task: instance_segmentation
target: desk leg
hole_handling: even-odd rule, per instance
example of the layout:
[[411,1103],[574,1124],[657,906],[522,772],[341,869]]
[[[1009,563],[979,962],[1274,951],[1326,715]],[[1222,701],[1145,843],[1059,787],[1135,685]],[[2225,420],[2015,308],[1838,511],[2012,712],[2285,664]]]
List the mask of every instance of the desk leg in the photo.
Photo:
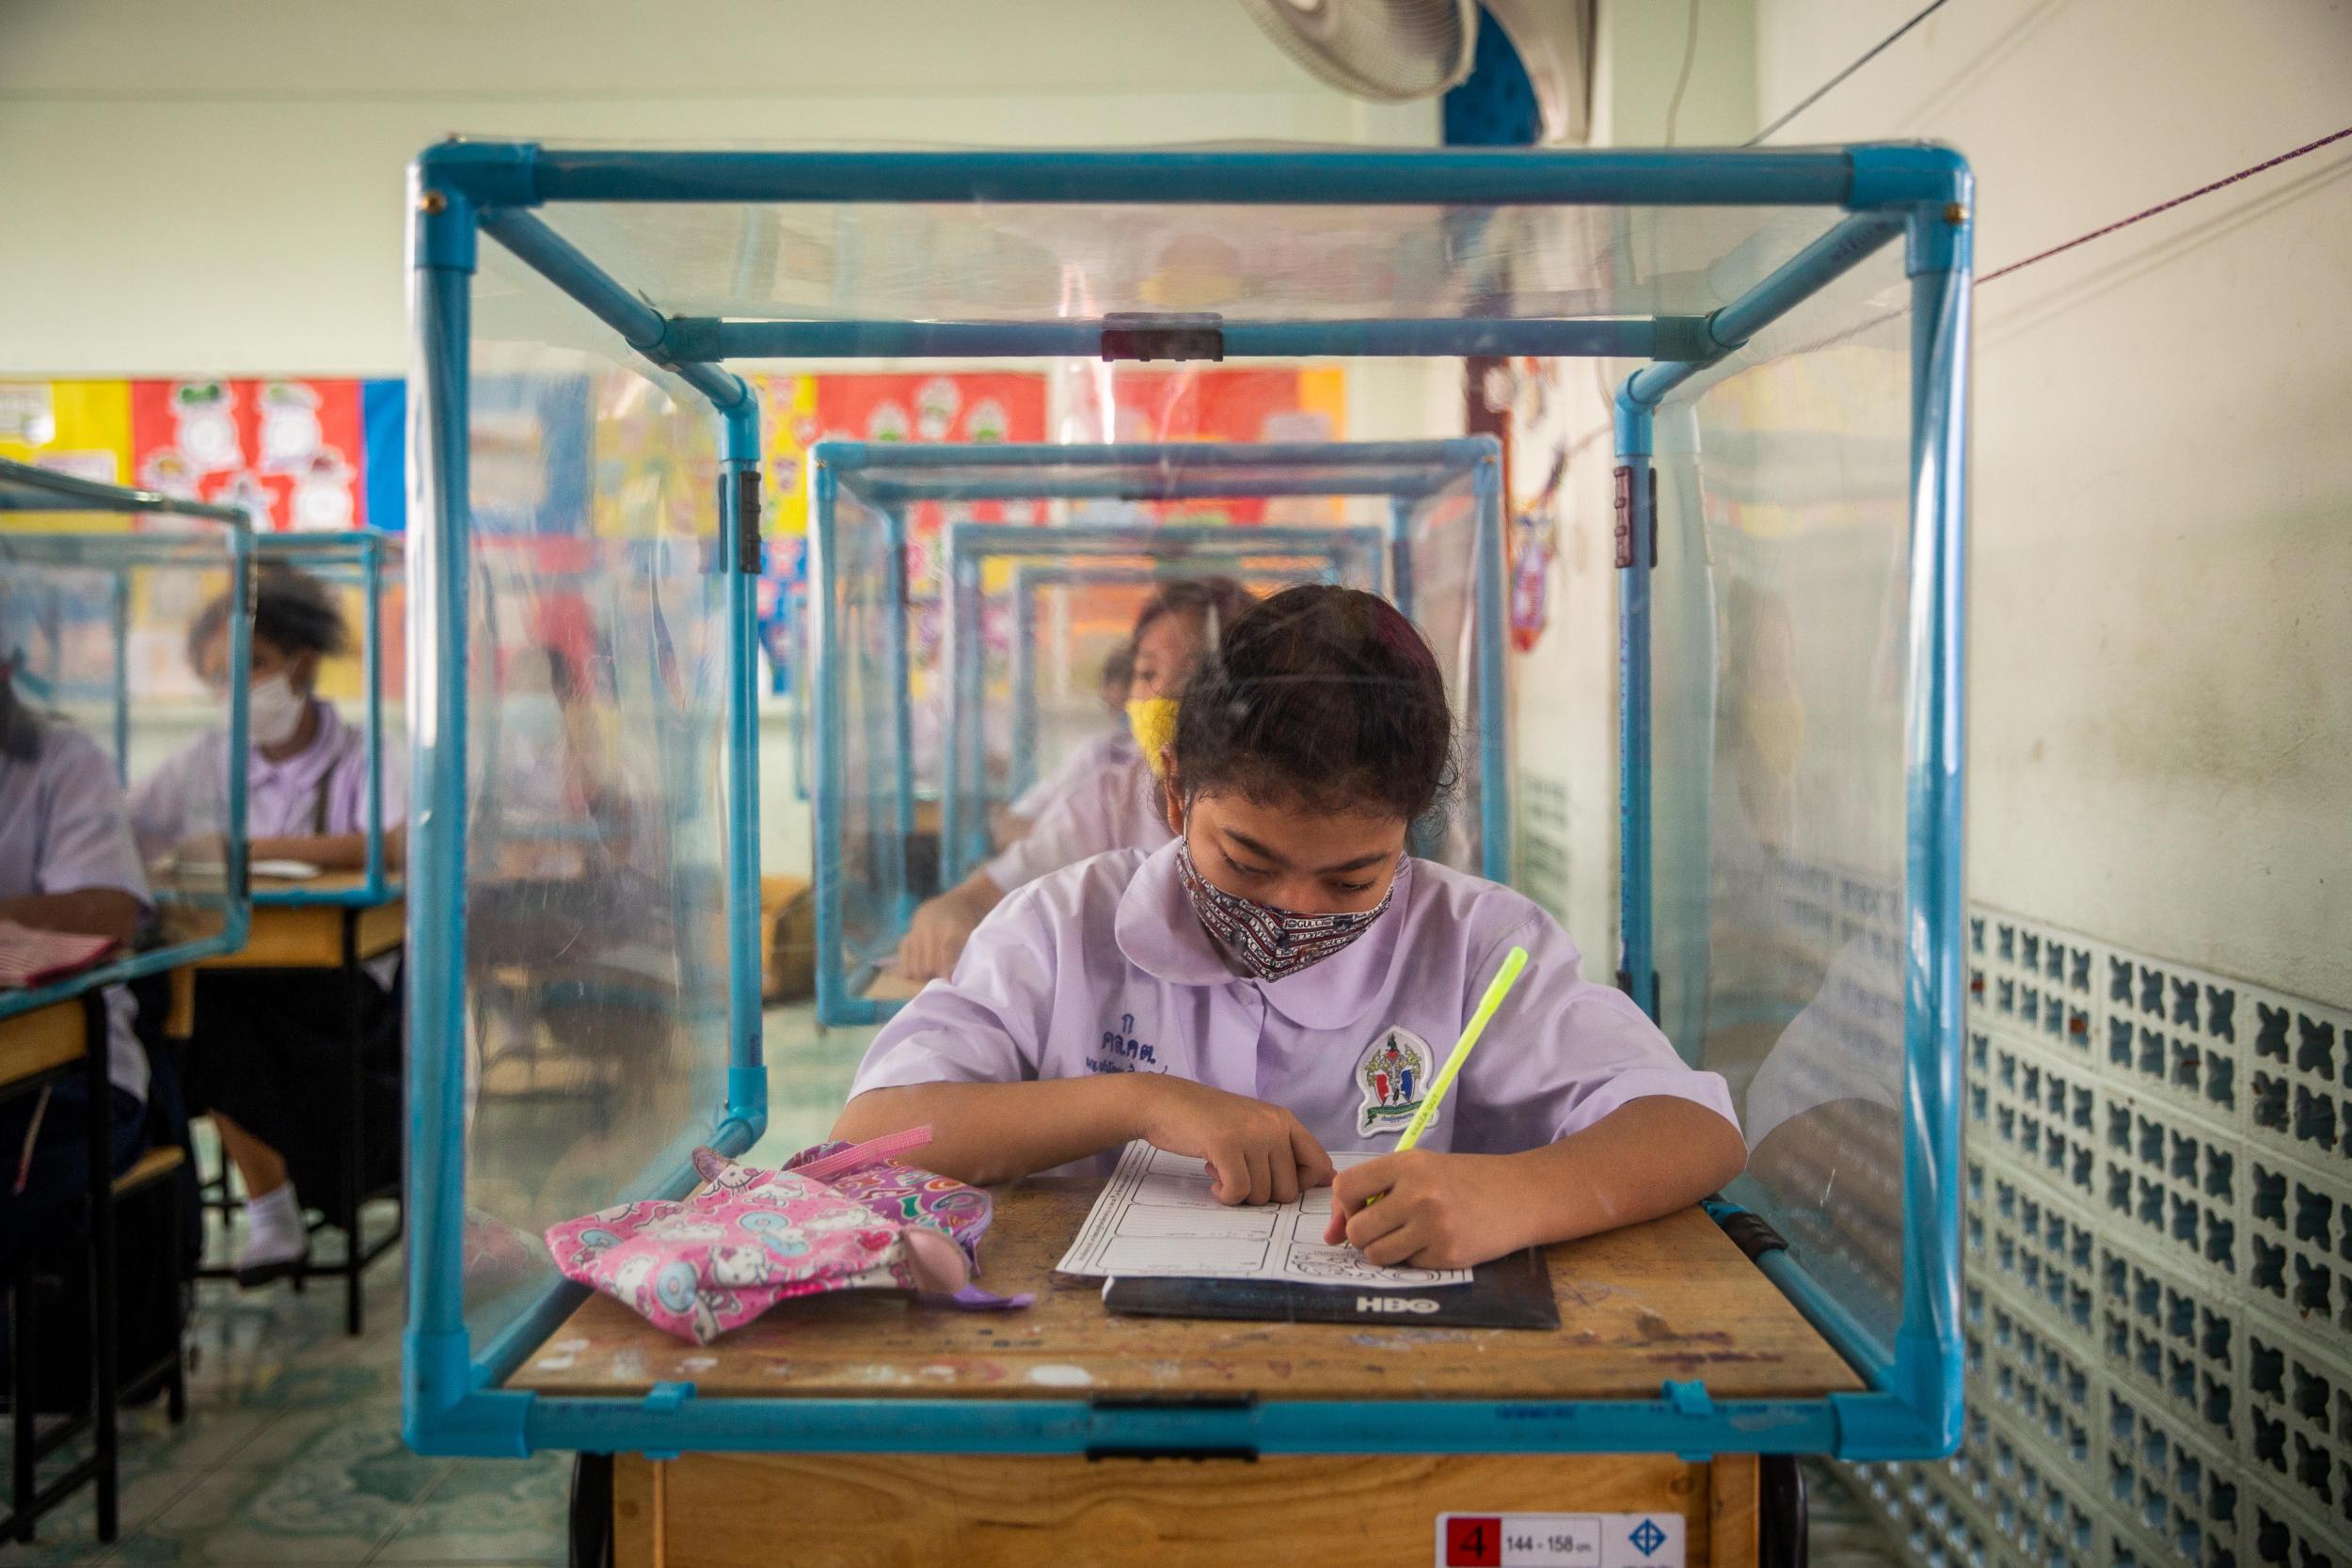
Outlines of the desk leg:
[[366,1007],[360,985],[366,977],[358,958],[358,911],[345,908],[341,924],[341,976],[348,1013],[346,1030],[351,1049],[344,1053],[347,1108],[351,1135],[345,1142],[346,1180],[344,1185],[347,1205],[342,1217],[346,1237],[344,1274],[346,1333],[355,1338],[363,1333],[362,1275],[367,1255],[361,1226],[367,1168],[365,1080],[363,1069]]
[[[84,995],[88,1117],[88,1174],[91,1220],[89,1260],[91,1296],[92,1441],[97,1467],[95,1484],[98,1540],[111,1544],[118,1534],[119,1474],[117,1406],[119,1398],[118,1293],[119,1268],[113,1193],[113,1090],[109,1073],[110,1028],[104,991],[99,989]],[[19,1386],[17,1398],[29,1401],[30,1389]]]
[[1759,1560],[1758,1460],[1756,1455],[1719,1455],[1708,1464],[1710,1562],[1714,1568],[1756,1568]]

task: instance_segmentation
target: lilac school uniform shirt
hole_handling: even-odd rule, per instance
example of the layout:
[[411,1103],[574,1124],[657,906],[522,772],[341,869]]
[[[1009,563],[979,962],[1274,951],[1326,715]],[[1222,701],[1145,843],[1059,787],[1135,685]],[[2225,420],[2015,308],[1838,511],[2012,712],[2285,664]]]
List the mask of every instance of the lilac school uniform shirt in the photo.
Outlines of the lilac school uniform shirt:
[[[1132,1072],[1168,1072],[1289,1108],[1328,1150],[1391,1148],[1510,947],[1527,947],[1529,965],[1421,1140],[1421,1148],[1465,1152],[1518,1152],[1586,1129],[1627,1101],[1658,1094],[1691,1100],[1737,1123],[1724,1079],[1688,1068],[1629,997],[1581,977],[1580,951],[1545,911],[1511,890],[1424,861],[1407,861],[1388,911],[1355,942],[1325,961],[1276,982],[1240,976],[1200,925],[1179,879],[1172,843],[1149,855],[1132,849],[1107,853],[1030,883],[993,911],[966,945],[951,981],[930,983],[876,1036],[850,1092],[938,1082],[1013,1082]],[[1066,1167],[1060,1174],[1108,1175],[1116,1150]]]
[[[319,727],[311,744],[294,755],[274,762],[252,750],[247,764],[247,831],[251,838],[356,833],[367,831],[367,752],[364,731],[346,722],[330,704],[313,701]],[[226,812],[221,798],[227,777],[227,735],[214,730],[162,764],[135,788],[132,802],[133,828],[141,850],[151,857],[167,851],[193,834],[219,831]],[[389,744],[382,749],[382,822],[388,827],[399,826],[405,815],[402,748]]]
[[[29,761],[0,754],[0,899],[111,888],[151,902],[142,864],[129,830],[123,798],[112,762],[92,739],[68,723],[39,721],[39,746]],[[148,1064],[135,1033],[135,1003],[126,988],[116,986],[104,992],[109,1021],[108,1078],[118,1088],[144,1100],[148,1085]]]
[[1109,756],[1104,766],[1056,800],[1035,821],[1031,831],[983,865],[983,870],[1001,892],[1009,893],[1048,874],[1104,852],[1126,847],[1152,851],[1173,841],[1162,813],[1155,778],[1132,741],[1123,756]]
[[1106,732],[1073,750],[1059,764],[1011,801],[1009,809],[1013,816],[1034,822],[1055,802],[1106,769],[1140,755],[1131,733],[1123,729]]

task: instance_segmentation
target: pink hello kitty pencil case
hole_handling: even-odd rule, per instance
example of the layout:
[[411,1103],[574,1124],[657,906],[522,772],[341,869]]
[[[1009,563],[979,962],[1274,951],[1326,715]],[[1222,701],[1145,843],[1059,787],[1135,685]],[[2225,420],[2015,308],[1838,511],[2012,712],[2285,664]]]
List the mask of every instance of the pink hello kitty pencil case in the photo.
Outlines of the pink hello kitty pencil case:
[[648,1200],[612,1208],[551,1227],[546,1239],[564,1276],[612,1297],[679,1338],[705,1344],[788,1298],[846,1290],[901,1290],[973,1310],[1026,1307],[1030,1296],[1001,1297],[975,1287],[978,1244],[993,1212],[988,1195],[961,1181],[898,1164],[891,1157],[930,1142],[928,1126],[855,1145],[829,1143],[800,1152],[780,1171],[739,1165],[705,1148],[693,1155],[706,1187],[683,1200]]

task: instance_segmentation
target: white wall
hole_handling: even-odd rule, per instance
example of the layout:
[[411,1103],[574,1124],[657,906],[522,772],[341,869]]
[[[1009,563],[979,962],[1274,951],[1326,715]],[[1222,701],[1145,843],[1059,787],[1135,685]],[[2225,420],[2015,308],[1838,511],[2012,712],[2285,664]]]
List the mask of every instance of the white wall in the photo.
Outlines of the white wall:
[[[2352,150],[2340,146],[1988,286],[1977,293],[1970,581],[1969,895],[2071,927],[2323,1000],[2352,999],[2352,388],[2340,369],[2352,317]],[[2344,0],[2264,0],[2220,8],[2187,0],[1973,0],[1941,10],[1774,136],[1781,145],[1926,136],[1960,147],[1977,169],[1979,275],[2352,121],[2352,5]],[[1521,668],[1521,751],[1531,771],[1569,785],[1567,924],[1590,955],[1614,953],[1615,757],[1583,736],[1585,714],[1614,705],[1614,581],[1608,561],[1611,461],[1597,378],[1573,365],[1558,374],[1571,433],[1594,435],[1568,469],[1551,632]],[[1706,0],[1677,139],[1738,142],[1802,99],[1917,10],[1915,0]],[[1621,2],[1604,7],[1597,140],[1655,143],[1683,52],[1689,6]]]
[[[1970,896],[2324,1001],[2352,1002],[2352,386],[2343,368],[2352,331],[2352,147],[2338,146],[1978,290],[1970,636]],[[2352,7],[2342,0],[1975,0],[1941,11],[1795,122],[1776,141],[1925,135],[1963,150],[1979,175],[1979,276],[2352,122]],[[1916,9],[1910,0],[1756,0],[1760,110],[1777,115]]]
[[659,6],[607,0],[405,0],[394,6],[364,0],[11,0],[0,6],[0,146],[8,149],[8,242],[0,246],[0,375],[396,374],[405,371],[402,169],[418,150],[450,132],[550,138],[711,143],[1096,144],[1245,139],[1434,140],[1434,105],[1394,111],[1359,106],[1317,85],[1264,40],[1236,4],[1198,0],[1179,6],[1025,0],[1019,6],[914,0],[850,6],[810,0],[678,0]]

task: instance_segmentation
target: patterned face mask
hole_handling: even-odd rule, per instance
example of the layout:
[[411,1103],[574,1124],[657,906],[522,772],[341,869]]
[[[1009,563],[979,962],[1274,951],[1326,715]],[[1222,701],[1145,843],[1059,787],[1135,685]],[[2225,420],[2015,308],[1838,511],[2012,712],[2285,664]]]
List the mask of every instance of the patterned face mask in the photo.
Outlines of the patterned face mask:
[[1359,938],[1388,908],[1395,890],[1394,880],[1377,906],[1368,911],[1306,915],[1279,910],[1216,887],[1199,873],[1190,857],[1188,841],[1180,841],[1177,858],[1179,876],[1203,927],[1260,978],[1270,981],[1283,979],[1336,954]]

